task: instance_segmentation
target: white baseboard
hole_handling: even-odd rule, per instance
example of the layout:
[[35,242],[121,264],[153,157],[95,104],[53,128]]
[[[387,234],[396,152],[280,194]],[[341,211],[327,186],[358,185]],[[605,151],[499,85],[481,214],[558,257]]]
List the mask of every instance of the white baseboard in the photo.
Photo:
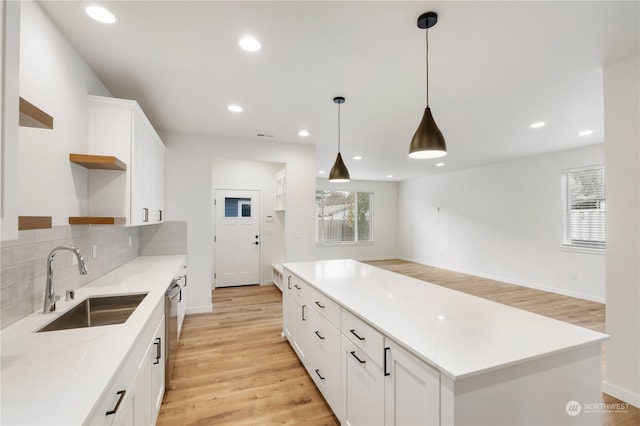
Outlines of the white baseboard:
[[613,384],[609,383],[605,380],[602,384],[602,392],[603,392],[616,398],[637,408],[640,408],[640,394],[629,391]]
[[208,304],[210,305],[204,305],[192,307],[187,307],[186,312],[186,314],[193,314],[208,313],[212,313],[213,311],[213,304]]
[[606,303],[606,298],[584,293],[576,292],[549,286],[542,284],[529,282],[496,275],[479,272],[462,268],[453,269],[447,266],[437,265],[431,265],[418,259],[406,257],[398,257],[399,259],[412,262],[449,270],[488,279],[499,281],[506,283],[530,288],[553,293],[604,304]]

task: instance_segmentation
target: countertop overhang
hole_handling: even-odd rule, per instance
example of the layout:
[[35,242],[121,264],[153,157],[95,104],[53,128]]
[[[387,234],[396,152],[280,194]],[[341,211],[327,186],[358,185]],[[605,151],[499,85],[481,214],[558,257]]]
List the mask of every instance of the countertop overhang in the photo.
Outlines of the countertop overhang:
[[[144,329],[152,313],[164,297],[165,292],[172,279],[186,259],[184,255],[169,256],[140,256],[76,290],[75,300],[67,302],[61,299],[57,303],[57,312],[44,314],[37,312],[0,331],[1,352],[0,371],[2,383],[0,423],[9,425],[79,425],[84,422]],[[125,323],[121,324],[35,333],[40,328],[90,296],[149,292]]]
[[608,339],[608,335],[423,281],[385,270],[349,259],[336,260],[284,263],[285,268],[404,347],[418,357],[453,379],[459,380],[538,358],[595,344]]

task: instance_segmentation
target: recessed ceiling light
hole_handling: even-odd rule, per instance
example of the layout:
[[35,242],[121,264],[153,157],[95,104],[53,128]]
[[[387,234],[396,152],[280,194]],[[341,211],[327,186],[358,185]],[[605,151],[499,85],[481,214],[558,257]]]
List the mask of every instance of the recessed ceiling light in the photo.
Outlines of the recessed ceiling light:
[[319,174],[323,174],[326,172],[323,170],[318,171]]
[[386,175],[387,178],[391,178],[394,176],[391,174]]
[[593,134],[595,132],[592,130],[583,130],[578,133],[579,136],[585,136]]
[[361,160],[362,158],[362,156],[355,156],[354,155],[353,160]]
[[435,166],[438,167],[443,167],[445,164],[441,162],[440,163],[436,163]]
[[259,50],[260,50],[261,46],[260,42],[253,37],[251,36],[244,36],[238,43],[241,48],[246,51],[251,52],[255,52]]
[[310,133],[306,130],[302,129],[304,130],[299,131],[298,134],[299,136],[306,137],[310,135]]
[[237,105],[230,105],[226,108],[230,111],[233,112],[242,112],[243,110],[243,108],[241,106]]
[[104,8],[100,6],[92,5],[93,6],[88,6],[85,10],[88,15],[95,20],[104,23],[111,24],[116,22],[116,17],[111,12]]
[[547,124],[544,122],[535,122],[529,125],[530,128],[540,128],[545,126]]

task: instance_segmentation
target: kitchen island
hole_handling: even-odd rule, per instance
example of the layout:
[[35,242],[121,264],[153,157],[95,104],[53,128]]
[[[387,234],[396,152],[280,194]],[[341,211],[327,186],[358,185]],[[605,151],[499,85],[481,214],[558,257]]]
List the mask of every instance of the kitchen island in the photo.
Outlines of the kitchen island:
[[600,424],[600,415],[581,408],[601,400],[600,384],[601,342],[609,337],[603,334],[350,260],[284,263],[283,334],[289,341],[340,421],[345,424],[406,424],[411,423],[453,425],[503,424],[570,425]]

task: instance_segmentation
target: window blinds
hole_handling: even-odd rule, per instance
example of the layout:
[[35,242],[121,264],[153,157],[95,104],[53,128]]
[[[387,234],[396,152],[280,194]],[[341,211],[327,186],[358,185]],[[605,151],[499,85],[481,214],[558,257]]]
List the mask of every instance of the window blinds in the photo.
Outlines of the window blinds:
[[597,165],[563,170],[561,174],[561,186],[563,210],[562,242],[563,246],[605,249],[606,216],[605,173],[604,165]]

